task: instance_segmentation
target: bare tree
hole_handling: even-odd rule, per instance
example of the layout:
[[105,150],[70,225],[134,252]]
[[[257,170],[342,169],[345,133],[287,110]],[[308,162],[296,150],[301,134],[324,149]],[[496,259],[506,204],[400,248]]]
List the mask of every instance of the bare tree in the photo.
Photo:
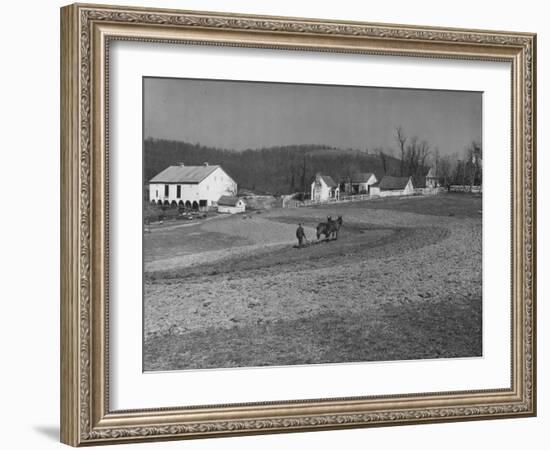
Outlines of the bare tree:
[[372,152],[380,158],[380,162],[382,165],[382,170],[384,171],[384,175],[387,175],[389,171],[388,162],[388,152],[386,151],[381,147],[376,147]]
[[465,150],[465,172],[467,167],[467,169],[470,182],[470,186],[475,185],[478,181],[481,185],[481,175],[482,153],[481,144],[476,141],[472,141],[469,145]]
[[439,177],[439,167],[441,159],[441,157],[440,152],[438,147],[435,147],[432,154],[432,162],[435,174]]
[[407,166],[405,172],[408,176],[412,176],[416,173],[418,164],[418,151],[419,153],[418,136],[414,136],[409,139],[409,143],[406,147],[406,158]]
[[384,174],[385,176],[388,172],[388,160],[383,150],[380,150],[379,156],[380,154],[380,161],[382,161],[382,167],[384,170]]
[[420,177],[426,176],[425,175],[426,161],[429,156],[431,152],[428,142],[424,140],[419,143],[418,149],[418,165],[416,175]]
[[453,161],[450,155],[445,155],[439,159],[437,166],[437,175],[444,186],[448,186],[451,182],[451,178],[453,173],[454,167]]
[[304,151],[301,172],[301,182],[302,192],[307,192],[307,184],[306,186],[307,180],[307,175],[306,177],[307,169],[307,161],[306,154]]
[[395,128],[395,137],[398,143],[401,156],[400,169],[400,176],[403,176],[404,169],[405,147],[407,139],[407,138],[404,133],[401,125]]
[[357,168],[355,164],[347,164],[344,169],[343,174],[342,180],[344,185],[344,191],[347,195],[352,193],[352,183],[353,177],[357,171]]
[[466,180],[466,165],[467,167],[466,161],[462,161],[460,165],[460,167],[462,171],[461,181],[460,185],[465,186]]

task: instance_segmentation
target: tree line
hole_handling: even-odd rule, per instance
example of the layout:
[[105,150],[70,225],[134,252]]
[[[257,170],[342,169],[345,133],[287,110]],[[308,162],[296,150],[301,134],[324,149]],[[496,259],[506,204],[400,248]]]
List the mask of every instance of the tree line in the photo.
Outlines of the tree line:
[[424,185],[425,177],[429,169],[433,169],[441,184],[445,186],[452,184],[469,185],[482,185],[482,148],[480,143],[474,140],[467,144],[461,156],[456,153],[442,155],[438,147],[432,147],[429,142],[414,135],[410,137],[406,135],[401,125],[394,128],[394,136],[399,165],[387,168],[385,163],[388,157],[393,155],[394,149],[390,147],[385,149],[378,148],[374,151],[379,157],[385,174],[395,176],[409,176],[413,178],[413,185],[420,186]]
[[380,179],[389,169],[393,170],[399,165],[399,161],[389,154],[383,164],[377,153],[356,149],[343,149],[322,145],[301,145],[279,146],[239,151],[221,148],[216,148],[185,142],[161,139],[147,138],[144,142],[144,179],[145,183],[167,167],[182,162],[187,165],[218,164],[238,183],[239,189],[247,189],[257,193],[277,195],[300,192],[309,193],[311,183],[318,172],[329,175],[337,182],[346,180],[356,172],[373,172]]
[[372,172],[380,180],[384,175],[413,177],[413,186],[424,186],[426,173],[432,167],[443,187],[451,184],[470,185],[482,185],[482,148],[480,142],[472,141],[466,145],[462,155],[455,154],[441,154],[439,148],[432,146],[429,142],[414,135],[408,137],[402,127],[397,125],[394,130],[394,147],[367,149],[339,148],[323,145],[299,145],[277,146],[239,151],[231,149],[210,147],[195,143],[162,139],[148,138],[144,140],[144,183],[169,166],[182,162],[187,165],[201,165],[205,163],[221,165],[226,172],[238,183],[239,189],[245,189],[262,194],[282,195],[300,192],[308,195],[312,181],[317,173],[329,175],[338,183],[348,183],[354,174],[362,172]]

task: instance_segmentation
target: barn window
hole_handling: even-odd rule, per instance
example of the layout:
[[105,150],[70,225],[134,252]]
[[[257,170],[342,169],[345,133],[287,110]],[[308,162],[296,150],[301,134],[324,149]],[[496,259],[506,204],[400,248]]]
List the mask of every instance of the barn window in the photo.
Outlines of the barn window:
[[177,191],[176,196],[177,198],[181,198],[181,185],[177,185]]
[[158,188],[155,192],[155,198],[158,198]]
[[169,196],[169,185],[166,184],[164,187],[164,196],[167,197]]

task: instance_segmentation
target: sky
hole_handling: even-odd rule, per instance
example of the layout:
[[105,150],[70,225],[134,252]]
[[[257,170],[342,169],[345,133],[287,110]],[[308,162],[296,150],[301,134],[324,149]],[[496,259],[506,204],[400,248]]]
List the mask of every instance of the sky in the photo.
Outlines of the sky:
[[238,150],[298,144],[315,144],[358,149],[393,148],[397,157],[397,142],[395,138],[395,128],[400,125],[407,137],[417,136],[421,140],[427,141],[431,148],[437,147],[442,155],[463,154],[464,148],[473,140],[482,141],[482,92],[404,89],[354,86],[312,85],[288,83],[272,83],[237,81],[157,78],[145,77],[144,82],[144,137],[162,138],[197,143],[208,146]]

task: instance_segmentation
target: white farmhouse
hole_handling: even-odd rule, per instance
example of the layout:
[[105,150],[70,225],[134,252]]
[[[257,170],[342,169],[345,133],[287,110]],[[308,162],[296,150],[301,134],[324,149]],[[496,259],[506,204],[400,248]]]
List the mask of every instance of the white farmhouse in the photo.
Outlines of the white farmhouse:
[[244,212],[246,207],[245,203],[243,199],[232,196],[221,196],[217,203],[217,208],[218,212],[222,213],[226,213],[233,214]]
[[211,165],[205,163],[201,166],[186,166],[182,164],[170,166],[158,174],[149,181],[149,202],[160,205],[181,206],[196,209],[205,209],[216,206],[220,197],[236,195],[237,191],[237,183],[218,165]]
[[327,175],[317,174],[314,180],[311,185],[311,200],[321,202],[327,201],[330,199],[339,199],[340,195],[340,191],[339,187],[330,176]]

